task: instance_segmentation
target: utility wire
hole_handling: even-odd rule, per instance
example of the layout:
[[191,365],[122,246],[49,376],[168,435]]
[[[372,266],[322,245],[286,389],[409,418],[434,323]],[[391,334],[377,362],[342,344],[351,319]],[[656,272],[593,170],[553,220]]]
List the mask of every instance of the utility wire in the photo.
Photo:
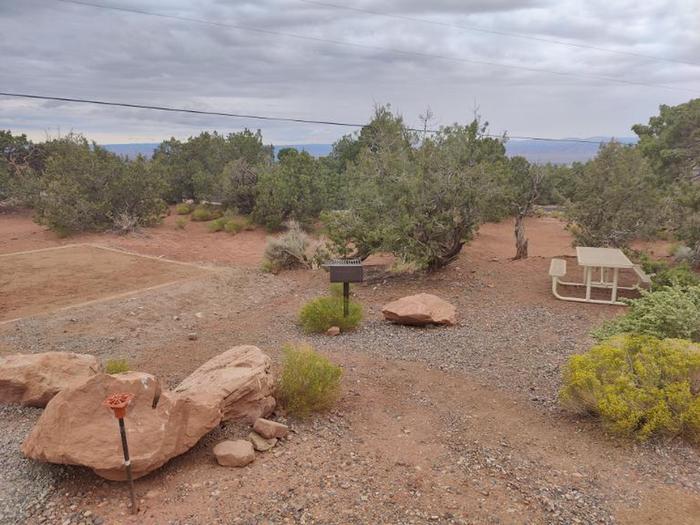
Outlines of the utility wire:
[[385,17],[395,19],[463,30],[529,40],[551,44],[598,51],[664,62],[695,66],[700,66],[700,63],[669,58],[597,46],[586,44],[540,37],[527,34],[505,31],[470,25],[464,25],[437,21],[428,19],[378,11],[368,9],[313,0],[296,0],[306,4],[328,8],[338,9]]
[[[153,110],[167,112],[228,117],[236,118],[308,124],[317,124],[342,127],[361,128],[367,124],[343,122],[338,121],[269,116],[215,111],[209,111],[192,109],[119,102],[78,98],[50,96],[11,92],[0,92],[0,96],[63,102],[88,104],[106,106]],[[601,141],[570,138],[553,138],[526,136],[507,136],[508,139],[541,141],[546,142],[565,142],[580,143],[601,144]],[[440,130],[430,129],[407,128],[409,131],[435,133]],[[485,136],[503,139],[503,135],[485,134]]]
[[404,50],[399,49],[324,38],[227,23],[195,18],[154,12],[131,8],[111,6],[76,0],[54,0],[62,3],[73,4],[95,8],[150,16],[155,17],[236,29],[238,30],[285,37],[308,41],[324,43],[347,47],[386,52],[404,56],[412,56],[456,62],[473,64],[538,73],[542,73],[566,77],[591,79],[600,81],[686,92],[697,94],[696,90],[645,82],[622,79],[618,78],[559,71],[466,58]]

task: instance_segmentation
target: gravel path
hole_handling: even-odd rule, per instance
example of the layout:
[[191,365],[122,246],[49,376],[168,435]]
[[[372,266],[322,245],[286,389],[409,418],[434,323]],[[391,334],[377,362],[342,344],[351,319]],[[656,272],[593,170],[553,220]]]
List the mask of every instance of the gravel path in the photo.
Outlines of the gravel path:
[[29,460],[19,453],[19,448],[24,437],[31,429],[41,413],[40,409],[0,405],[0,421],[2,421],[2,430],[0,434],[0,524],[24,523],[27,518],[42,509],[54,490],[56,483],[65,477],[68,470],[60,466],[47,465]]

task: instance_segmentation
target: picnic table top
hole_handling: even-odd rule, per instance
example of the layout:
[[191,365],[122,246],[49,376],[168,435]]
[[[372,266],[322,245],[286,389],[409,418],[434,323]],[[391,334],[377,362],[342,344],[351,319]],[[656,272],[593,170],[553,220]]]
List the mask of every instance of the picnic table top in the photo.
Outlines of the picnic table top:
[[577,247],[576,250],[578,262],[580,266],[595,267],[618,268],[632,268],[635,266],[620,249],[612,248],[582,247]]

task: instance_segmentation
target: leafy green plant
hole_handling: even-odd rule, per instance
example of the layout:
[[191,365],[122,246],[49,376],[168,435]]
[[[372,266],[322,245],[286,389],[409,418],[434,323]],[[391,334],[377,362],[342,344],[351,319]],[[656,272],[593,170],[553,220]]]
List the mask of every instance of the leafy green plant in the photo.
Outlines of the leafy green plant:
[[363,316],[362,308],[360,304],[351,300],[349,303],[349,312],[347,317],[344,317],[343,312],[344,303],[342,297],[335,296],[317,298],[307,303],[300,312],[299,319],[303,330],[308,333],[322,333],[333,326],[337,326],[343,331],[349,330],[358,326]]
[[176,213],[179,215],[186,215],[190,214],[193,210],[192,206],[190,204],[186,203],[179,203],[175,208]]
[[564,372],[560,400],[564,407],[574,411],[599,417],[606,428],[612,433],[644,440],[656,435],[676,436],[682,435],[694,441],[700,440],[700,396],[692,389],[691,382],[700,370],[700,346],[689,341],[677,339],[658,339],[653,337],[625,335],[612,338],[594,347],[585,354],[571,356]]
[[310,413],[329,409],[335,404],[340,395],[342,369],[332,363],[325,357],[314,351],[312,347],[305,345],[298,346],[286,345],[283,350],[284,355],[280,377],[277,387],[277,397],[290,414],[301,417],[307,417]]
[[599,341],[616,334],[625,333],[654,336],[660,338],[678,338],[696,340],[700,340],[700,286],[682,287],[676,285],[651,292],[642,292],[642,298],[629,301],[629,310],[626,314],[605,323],[591,333]]
[[130,368],[127,359],[111,359],[106,362],[104,369],[106,374],[117,374],[127,372],[131,369]]
[[188,221],[185,217],[180,217],[176,220],[175,225],[177,229],[182,229],[184,230],[186,226]]

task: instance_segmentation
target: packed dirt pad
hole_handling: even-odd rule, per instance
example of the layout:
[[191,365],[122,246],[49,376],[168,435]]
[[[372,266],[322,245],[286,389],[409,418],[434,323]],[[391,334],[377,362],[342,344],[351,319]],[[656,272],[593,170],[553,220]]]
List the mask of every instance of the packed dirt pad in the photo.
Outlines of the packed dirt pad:
[[[698,449],[679,441],[639,444],[607,437],[595,422],[574,417],[557,407],[561,370],[569,355],[590,347],[589,329],[624,310],[620,307],[560,302],[552,298],[547,270],[549,258],[573,255],[568,234],[557,219],[545,218],[527,222],[532,257],[513,262],[512,223],[486,225],[453,265],[428,276],[394,278],[352,287],[353,293],[364,306],[366,319],[357,331],[336,337],[305,336],[295,322],[301,304],[328,291],[328,275],[321,271],[292,271],[274,276],[244,267],[230,267],[172,286],[0,326],[0,353],[62,350],[93,354],[101,360],[125,358],[135,370],[156,374],[171,389],[207,360],[237,344],[257,344],[279,365],[282,345],[290,341],[307,341],[344,368],[343,395],[335,411],[302,421],[276,416],[293,428],[290,435],[242,470],[218,466],[211,449],[221,440],[246,438],[251,426],[228,423],[206,436],[193,449],[136,483],[141,513],[129,516],[127,485],[99,479],[87,469],[36,464],[21,457],[19,446],[40,413],[37,409],[1,408],[0,416],[7,431],[0,434],[0,523],[160,524],[363,523],[695,523],[700,511],[700,456]],[[381,307],[394,299],[423,292],[435,294],[456,306],[458,323],[452,327],[415,328],[390,324],[382,319]],[[237,237],[222,236],[232,252]],[[146,234],[159,238],[158,228]]]
[[68,245],[60,247],[0,255],[0,287],[2,294],[0,301],[0,322],[46,312],[59,308],[78,304],[190,278],[207,273],[203,269],[162,261],[89,245]]
[[182,217],[172,213],[165,218],[162,224],[152,228],[142,229],[130,235],[82,233],[63,239],[47,228],[32,221],[31,211],[4,212],[0,211],[0,254],[80,243],[92,243],[147,255],[188,262],[199,262],[221,264],[231,264],[248,267],[258,267],[261,263],[267,235],[263,229],[239,232],[235,237],[222,232],[210,233],[205,222],[194,222],[186,219],[186,225],[183,229],[176,227],[176,221]]

